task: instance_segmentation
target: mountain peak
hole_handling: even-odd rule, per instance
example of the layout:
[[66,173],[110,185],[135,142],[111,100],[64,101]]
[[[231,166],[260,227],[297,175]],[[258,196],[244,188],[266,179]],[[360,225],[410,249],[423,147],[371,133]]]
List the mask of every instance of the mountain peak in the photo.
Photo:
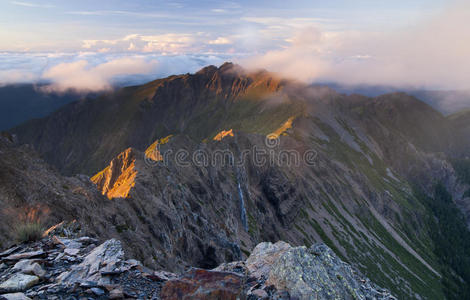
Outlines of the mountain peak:
[[224,62],[219,68],[220,71],[225,71],[235,68],[233,67],[237,67],[241,69],[242,67],[238,65],[234,64],[231,62]]
[[217,72],[219,72],[223,74],[231,73],[232,72],[241,74],[246,73],[243,67],[237,64],[235,64],[231,62],[225,62],[219,67],[217,67],[213,65],[211,65],[204,67],[197,72],[195,73],[197,74],[201,74],[212,75]]
[[248,73],[241,65],[235,64],[231,62],[225,62],[220,66],[218,70],[222,73],[225,74],[241,75],[245,75]]
[[218,69],[217,67],[213,65],[209,65],[209,66],[204,67],[197,72],[195,73],[198,74],[211,74],[217,71]]
[[235,64],[231,62],[227,62],[229,61],[225,62],[219,67],[221,69],[229,67],[233,67]]

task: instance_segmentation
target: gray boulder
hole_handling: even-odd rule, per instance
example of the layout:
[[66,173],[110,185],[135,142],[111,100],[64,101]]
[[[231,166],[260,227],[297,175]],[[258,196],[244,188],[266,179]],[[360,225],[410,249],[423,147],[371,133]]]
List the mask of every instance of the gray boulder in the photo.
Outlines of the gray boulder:
[[7,300],[31,300],[31,298],[27,297],[25,294],[21,293],[8,293],[10,294],[6,294],[0,295],[0,300],[6,299]]
[[245,263],[252,276],[266,278],[265,287],[273,286],[279,291],[286,291],[292,298],[301,300],[334,299],[395,299],[389,292],[376,286],[351,266],[338,258],[334,252],[324,244],[316,244],[310,248],[304,247],[292,247],[283,241],[275,244],[269,243],[262,243],[257,246]]
[[18,270],[23,273],[26,274],[35,275],[41,278],[45,276],[46,272],[35,260],[27,259],[26,260],[22,260],[18,262],[14,265],[13,270]]
[[124,254],[120,241],[112,239],[105,242],[101,245],[97,247],[87,255],[81,263],[72,267],[70,271],[65,272],[59,275],[57,279],[60,282],[73,284],[74,283],[79,283],[87,281],[93,281],[98,282],[101,284],[107,284],[108,282],[107,278],[102,277],[102,273],[113,271],[123,260]]
[[8,292],[20,292],[25,290],[35,285],[39,282],[39,277],[20,273],[17,273],[13,275],[7,280],[1,284],[0,285],[0,290]]
[[8,261],[14,261],[18,260],[34,258],[44,256],[46,253],[42,250],[36,250],[38,251],[33,251],[10,255],[4,258],[3,259],[3,260]]
[[273,264],[286,252],[292,248],[287,242],[280,241],[274,244],[267,242],[263,242],[258,244],[253,250],[251,254],[248,258],[245,263],[246,267],[252,276],[256,277],[267,276],[271,269]]

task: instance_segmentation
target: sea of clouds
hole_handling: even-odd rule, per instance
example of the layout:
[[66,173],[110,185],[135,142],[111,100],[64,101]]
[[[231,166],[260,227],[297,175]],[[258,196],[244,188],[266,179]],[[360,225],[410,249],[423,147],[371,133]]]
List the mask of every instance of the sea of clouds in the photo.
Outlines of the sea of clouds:
[[159,78],[175,74],[194,72],[208,65],[219,65],[228,60],[230,56],[205,54],[181,55],[163,55],[148,53],[103,53],[95,52],[61,53],[46,52],[40,53],[16,52],[0,52],[0,85],[24,83],[40,83],[46,85],[46,90],[56,92],[63,92],[69,90],[74,90],[78,92],[95,92],[110,89],[116,86],[140,84]]

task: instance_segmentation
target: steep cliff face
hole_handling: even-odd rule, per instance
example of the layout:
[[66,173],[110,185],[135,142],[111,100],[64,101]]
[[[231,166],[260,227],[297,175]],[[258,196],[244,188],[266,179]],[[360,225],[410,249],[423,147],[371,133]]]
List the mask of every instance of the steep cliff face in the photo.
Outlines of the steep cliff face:
[[110,199],[115,198],[127,198],[132,187],[134,186],[137,173],[135,163],[135,153],[130,147],[111,161],[110,165],[101,172],[92,177],[91,181],[95,183],[100,191]]

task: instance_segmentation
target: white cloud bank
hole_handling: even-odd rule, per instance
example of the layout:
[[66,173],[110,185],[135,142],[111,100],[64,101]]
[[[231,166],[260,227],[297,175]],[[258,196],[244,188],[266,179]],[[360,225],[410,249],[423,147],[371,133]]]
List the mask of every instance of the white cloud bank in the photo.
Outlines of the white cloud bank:
[[218,38],[214,40],[210,40],[208,43],[212,45],[223,45],[232,44],[232,42],[229,38],[225,37],[218,37]]
[[0,86],[11,84],[26,83],[46,83],[45,91],[62,92],[69,90],[73,90],[81,93],[92,92],[109,89],[115,86],[142,84],[146,82],[171,75],[196,71],[210,64],[219,65],[225,61],[229,60],[230,56],[208,54],[204,55],[164,55],[149,53],[115,53],[103,51],[99,52],[69,53],[26,53],[0,52]]
[[81,60],[73,62],[59,64],[45,71],[41,78],[54,82],[47,86],[45,90],[60,92],[64,92],[68,90],[85,91],[97,91],[111,89],[111,80],[115,77],[121,75],[131,75],[147,73],[151,72],[156,67],[157,61],[152,61],[148,62],[144,59],[140,58],[119,58],[94,66],[90,66],[86,60]]
[[175,54],[179,54],[192,52],[196,52],[198,43],[195,37],[191,34],[179,33],[166,33],[168,34],[149,35],[131,34],[119,39],[109,40],[83,40],[82,48],[92,51],[99,51],[103,49],[108,49],[117,52],[124,52],[128,51],[139,52],[157,52],[163,54],[168,53]]
[[202,32],[193,34],[187,33],[171,33],[151,35],[133,34],[128,35],[121,38],[109,40],[84,40],[82,44],[82,48],[88,51],[98,51],[106,49],[112,52],[129,52],[156,53],[170,55],[176,55],[200,53],[214,51],[209,45],[229,45],[233,42],[227,37],[219,37],[215,39],[211,39],[207,34]]
[[468,23],[470,19],[470,2],[459,1],[440,14],[429,18],[418,25],[387,33],[349,31],[337,32],[324,32],[315,27],[305,27],[286,40],[290,44],[284,49],[269,51],[262,55],[243,61],[244,66],[265,68],[307,81],[327,81],[353,85],[357,84],[388,85],[404,87],[425,87],[455,89],[470,89],[470,27]]

